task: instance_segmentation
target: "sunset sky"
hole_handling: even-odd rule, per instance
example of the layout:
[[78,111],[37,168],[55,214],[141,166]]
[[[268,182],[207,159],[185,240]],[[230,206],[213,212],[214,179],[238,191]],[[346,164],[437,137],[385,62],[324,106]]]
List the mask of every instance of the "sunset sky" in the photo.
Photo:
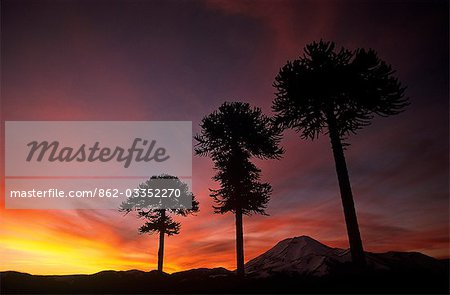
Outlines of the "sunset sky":
[[[392,64],[412,103],[405,112],[393,117],[375,119],[372,124],[348,139],[351,144],[346,153],[364,247],[368,251],[418,251],[439,258],[449,258],[449,199],[448,40],[448,1],[157,1],[22,1],[2,0],[1,5],[1,121],[57,120],[89,120],[192,121],[194,134],[199,132],[199,121],[226,101],[245,101],[260,107],[269,116],[275,89],[271,86],[279,69],[289,60],[297,58],[306,44],[324,38],[350,49],[361,47],[375,49],[381,58]],[[0,270],[13,270],[37,274],[93,273],[101,270],[156,269],[158,236],[139,235],[137,229],[142,222],[132,215],[124,216],[116,210],[5,210],[2,176],[0,219]],[[282,160],[257,161],[265,181],[271,182],[274,192],[268,207],[269,216],[253,216],[244,218],[246,261],[262,253],[281,240],[289,237],[308,235],[330,246],[347,248],[348,244],[332,154],[328,138],[324,136],[313,142],[301,140],[293,131],[286,131],[281,144],[287,152]],[[165,271],[170,272],[201,267],[218,267],[235,268],[234,215],[214,215],[208,188],[219,187],[211,179],[214,173],[210,159],[193,157],[193,191],[200,202],[200,212],[195,216],[176,219],[182,222],[181,234],[166,239]]]

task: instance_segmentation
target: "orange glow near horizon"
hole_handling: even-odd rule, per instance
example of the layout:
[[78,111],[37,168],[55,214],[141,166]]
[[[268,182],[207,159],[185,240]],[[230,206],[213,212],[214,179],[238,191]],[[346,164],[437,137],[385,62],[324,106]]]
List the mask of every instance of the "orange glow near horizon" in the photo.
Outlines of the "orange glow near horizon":
[[[68,216],[64,211],[59,217],[57,213],[52,212],[48,214],[44,211],[39,212],[28,210],[22,210],[14,217],[2,210],[2,228],[0,232],[2,238],[0,244],[0,259],[2,263],[2,270],[13,270],[26,272],[34,274],[72,274],[76,273],[85,274],[93,273],[105,270],[126,270],[135,269],[148,270],[156,267],[156,262],[147,251],[129,251],[122,247],[118,239],[112,231],[99,224],[91,224],[74,216]],[[78,226],[95,231],[92,235],[85,236],[59,228],[52,228],[51,224],[57,224],[66,223],[71,227]],[[178,271],[179,267],[168,262],[164,265],[168,272]],[[21,216],[28,218],[21,222]],[[13,222],[8,220],[16,220]]]
[[[87,210],[9,210],[1,209],[0,249],[1,271],[12,270],[34,274],[90,274],[105,270],[124,270],[137,269],[145,271],[156,269],[158,239],[158,235],[139,235],[136,230],[141,221],[134,216],[125,216],[112,210],[95,211]],[[221,216],[206,212],[201,215],[178,219],[183,223],[180,235],[165,238],[164,271],[170,273],[199,267],[224,267],[228,269],[235,269],[234,242],[234,226],[231,214]],[[334,228],[334,235],[324,230],[341,217],[331,217],[331,222],[305,219],[287,215],[288,216],[245,218],[244,226],[246,253],[246,261],[266,251],[282,239],[299,235],[309,235],[330,246],[347,248],[343,224]],[[419,251],[441,258],[448,258],[448,242],[441,241],[439,247],[427,249],[427,240],[415,242],[412,238],[409,245],[405,243],[401,248],[392,248],[398,239],[393,238],[392,244],[365,243],[368,251],[382,252],[390,250]],[[301,226],[295,226],[298,222]]]

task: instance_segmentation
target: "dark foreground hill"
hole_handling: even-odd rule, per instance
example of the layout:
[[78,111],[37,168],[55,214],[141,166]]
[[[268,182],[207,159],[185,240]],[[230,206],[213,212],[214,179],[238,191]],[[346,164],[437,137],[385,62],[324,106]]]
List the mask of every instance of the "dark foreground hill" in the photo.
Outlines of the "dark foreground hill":
[[155,271],[145,272],[136,270],[124,271],[104,271],[90,275],[41,276],[8,271],[0,273],[1,294],[46,294],[51,293],[92,294],[119,294],[194,293],[391,293],[438,293],[449,294],[449,268],[448,261],[443,261],[418,253],[395,252],[379,253],[367,253],[368,267],[363,270],[353,268],[350,263],[348,251],[326,246],[308,237],[297,237],[280,241],[276,246],[246,264],[247,277],[239,280],[233,272],[223,268],[205,269],[195,269],[169,274],[160,274]]

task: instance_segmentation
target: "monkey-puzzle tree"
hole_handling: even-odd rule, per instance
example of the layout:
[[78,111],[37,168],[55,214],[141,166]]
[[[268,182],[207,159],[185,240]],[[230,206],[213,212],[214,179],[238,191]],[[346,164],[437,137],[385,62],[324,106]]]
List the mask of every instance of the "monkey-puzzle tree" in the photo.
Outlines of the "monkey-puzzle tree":
[[218,110],[203,118],[201,125],[201,133],[195,136],[197,142],[195,150],[196,154],[202,156],[209,156],[213,160],[216,173],[212,180],[220,182],[220,189],[211,190],[211,196],[218,206],[214,206],[215,213],[223,214],[229,212],[235,213],[236,238],[237,274],[242,277],[244,273],[243,219],[243,215],[260,214],[266,214],[265,210],[272,191],[270,184],[260,182],[260,170],[249,160],[253,157],[264,159],[279,159],[284,151],[278,147],[280,135],[271,124],[271,120],[261,112],[260,108],[251,108],[249,103],[233,102],[222,104]]
[[333,152],[351,252],[353,262],[358,265],[365,265],[365,258],[344,154],[345,136],[355,133],[359,129],[370,124],[370,120],[376,115],[383,117],[400,113],[409,103],[404,96],[404,89],[398,79],[393,76],[394,72],[390,65],[381,60],[373,50],[358,49],[354,51],[344,49],[336,50],[335,43],[320,41],[307,45],[302,56],[296,60],[287,62],[276,77],[273,86],[278,90],[272,107],[276,114],[274,120],[275,124],[281,128],[292,128],[300,134],[301,138],[313,140],[323,133],[328,134],[330,138]]
[[[145,219],[145,222],[138,230],[140,234],[148,233],[150,234],[159,233],[158,266],[158,272],[163,272],[164,244],[165,235],[170,236],[178,234],[181,226],[180,222],[174,221],[171,215],[176,215],[185,217],[199,211],[199,204],[194,195],[190,192],[187,184],[179,180],[177,177],[164,174],[158,176],[154,176],[138,186],[133,195],[121,204],[119,211],[124,212],[127,214],[132,211],[136,211],[139,218]],[[186,204],[192,200],[192,207]],[[164,190],[168,190],[164,195]],[[158,198],[157,193],[161,195]]]

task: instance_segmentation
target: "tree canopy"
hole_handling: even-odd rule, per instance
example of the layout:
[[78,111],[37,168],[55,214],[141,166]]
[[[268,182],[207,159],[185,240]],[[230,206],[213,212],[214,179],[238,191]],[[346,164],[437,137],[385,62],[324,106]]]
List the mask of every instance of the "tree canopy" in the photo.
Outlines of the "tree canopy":
[[316,139],[327,126],[330,115],[334,115],[338,131],[341,136],[350,134],[369,124],[374,115],[387,116],[397,114],[403,110],[408,104],[408,99],[404,97],[405,89],[395,76],[391,66],[380,59],[374,50],[357,49],[353,51],[342,48],[337,50],[335,43],[322,41],[314,42],[305,47],[303,55],[294,61],[289,61],[280,70],[273,85],[277,89],[276,96],[272,108],[276,112],[275,121],[278,126],[284,128],[292,128],[301,134],[302,138]]
[[217,205],[213,207],[216,213],[236,212],[237,207],[241,210],[243,214],[250,214],[254,213],[265,214],[265,209],[272,190],[269,184],[260,182],[260,170],[249,160],[253,157],[264,159],[279,159],[284,151],[278,145],[281,138],[279,133],[272,124],[271,119],[263,114],[260,108],[252,108],[248,103],[238,102],[226,103],[218,107],[220,108],[204,118],[201,123],[201,133],[195,136],[196,141],[195,152],[202,156],[210,156],[214,163],[215,175],[213,179],[221,184],[221,189],[211,190],[211,196]]

